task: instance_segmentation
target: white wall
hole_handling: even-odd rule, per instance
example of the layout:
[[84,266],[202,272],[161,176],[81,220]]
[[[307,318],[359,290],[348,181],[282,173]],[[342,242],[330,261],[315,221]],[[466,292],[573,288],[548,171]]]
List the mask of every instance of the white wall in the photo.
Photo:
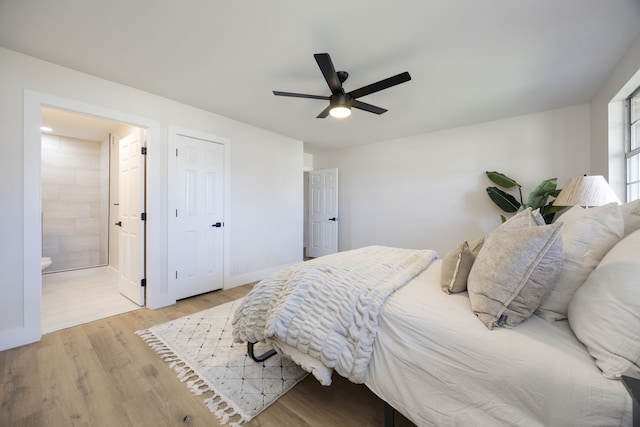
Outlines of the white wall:
[[630,95],[633,90],[640,86],[640,36],[631,45],[621,60],[610,74],[590,103],[591,117],[590,127],[591,131],[590,149],[591,153],[591,174],[605,176],[620,199],[624,201],[626,196],[625,183],[625,171],[623,165],[623,155],[625,146],[623,126],[624,122],[622,100]]
[[303,155],[302,142],[147,93],[84,74],[4,49],[0,49],[0,142],[3,152],[0,158],[0,198],[3,207],[0,217],[0,350],[40,339],[40,279],[39,172],[30,167],[34,156],[39,164],[39,136],[39,117],[33,118],[33,110],[39,111],[38,99],[45,99],[55,104],[62,99],[66,105],[90,106],[92,111],[99,111],[117,121],[150,127],[148,207],[149,255],[152,265],[148,266],[148,285],[156,290],[150,302],[153,307],[170,302],[166,273],[167,257],[167,186],[168,152],[167,134],[169,125],[222,136],[231,140],[230,179],[230,218],[225,220],[227,227],[224,235],[230,239],[229,263],[225,267],[225,286],[234,286],[262,277],[277,269],[301,260],[303,236],[302,193]]
[[484,188],[493,184],[485,176],[486,170],[498,170],[522,183],[524,196],[544,179],[557,177],[560,187],[572,176],[589,172],[589,105],[577,106],[373,144],[342,150],[314,154],[313,164],[315,168],[337,167],[340,173],[339,190],[339,250],[346,250],[372,244],[435,249],[443,256],[460,242],[483,235],[500,224],[500,211],[488,198]]

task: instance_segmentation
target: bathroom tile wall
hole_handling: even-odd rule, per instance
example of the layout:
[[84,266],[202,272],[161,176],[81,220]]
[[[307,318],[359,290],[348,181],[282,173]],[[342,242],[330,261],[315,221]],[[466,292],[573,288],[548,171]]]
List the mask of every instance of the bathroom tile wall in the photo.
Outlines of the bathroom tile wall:
[[108,156],[105,148],[106,142],[84,140],[47,134],[42,134],[42,206],[43,256],[51,257],[53,263],[46,272],[83,268],[107,264],[108,240],[106,234],[108,219]]

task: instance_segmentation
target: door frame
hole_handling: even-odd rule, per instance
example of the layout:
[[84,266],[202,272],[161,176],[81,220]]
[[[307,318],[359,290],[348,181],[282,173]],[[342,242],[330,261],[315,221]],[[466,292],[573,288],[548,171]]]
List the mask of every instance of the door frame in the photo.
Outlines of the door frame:
[[168,129],[168,175],[168,209],[167,213],[168,223],[168,258],[166,274],[170,283],[174,282],[171,278],[175,277],[176,265],[177,258],[174,254],[180,250],[175,243],[178,239],[178,232],[176,222],[171,220],[175,218],[175,210],[179,203],[177,180],[171,178],[176,176],[178,169],[178,162],[175,155],[178,145],[178,136],[182,136],[202,140],[207,142],[223,144],[224,151],[223,164],[224,168],[223,205],[224,227],[222,227],[223,233],[223,289],[226,288],[230,271],[230,243],[229,232],[232,221],[230,213],[230,153],[231,143],[230,139],[207,133],[180,127],[169,124]]
[[7,348],[15,347],[40,340],[42,335],[42,277],[41,266],[42,234],[41,213],[42,209],[41,192],[41,108],[47,107],[65,110],[75,113],[99,117],[147,129],[149,149],[147,175],[147,211],[158,212],[159,216],[147,222],[146,246],[155,250],[149,250],[146,255],[147,273],[147,307],[156,308],[166,305],[166,285],[167,281],[165,273],[166,252],[162,248],[166,248],[165,229],[161,216],[163,195],[162,190],[163,174],[161,169],[163,153],[159,148],[161,144],[161,130],[159,121],[132,115],[126,113],[27,89],[24,93],[24,158],[23,162],[24,194],[23,214],[24,222],[23,244],[24,258],[23,272],[24,276],[24,316],[22,325],[3,334],[3,340],[7,340]]

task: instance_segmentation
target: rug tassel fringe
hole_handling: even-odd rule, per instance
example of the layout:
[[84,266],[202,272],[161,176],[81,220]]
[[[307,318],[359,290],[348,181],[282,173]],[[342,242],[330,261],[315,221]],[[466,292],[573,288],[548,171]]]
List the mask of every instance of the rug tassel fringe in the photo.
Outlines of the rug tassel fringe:
[[[208,408],[218,419],[223,425],[230,423],[230,418],[236,415],[240,415],[240,420],[231,423],[229,427],[239,427],[244,423],[252,419],[243,414],[226,401],[202,380],[197,373],[177,356],[172,349],[150,331],[146,330],[136,332],[150,347],[153,350],[160,356],[162,360],[169,363],[169,367],[176,372],[178,378],[181,382],[185,382],[189,390],[196,395],[201,395],[207,392],[212,392],[214,395],[204,400],[204,402]],[[221,404],[225,407],[220,408]]]
[[[216,394],[213,396],[205,400],[205,403],[209,409],[218,419],[223,425],[230,422],[230,418],[236,415],[240,415],[240,420],[233,422],[229,427],[237,427],[241,426],[245,422],[252,420],[239,412],[227,402],[222,399],[223,398]],[[223,408],[220,408],[220,404],[227,405]]]

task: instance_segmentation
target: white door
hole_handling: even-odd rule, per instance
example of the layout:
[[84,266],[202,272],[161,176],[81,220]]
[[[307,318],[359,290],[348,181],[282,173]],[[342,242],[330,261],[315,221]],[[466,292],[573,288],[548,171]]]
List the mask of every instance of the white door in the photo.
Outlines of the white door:
[[309,172],[309,232],[308,234],[309,246],[307,253],[308,257],[317,257],[337,252],[338,248],[338,172],[337,168],[318,170]]
[[223,288],[224,215],[224,144],[204,140],[177,134],[176,139],[177,172],[176,181],[178,205],[175,210],[176,222],[176,260],[175,283],[172,287],[176,300]]
[[119,218],[117,223],[120,227],[119,238],[119,292],[140,306],[144,306],[145,302],[145,222],[143,216],[145,212],[145,157],[142,150],[145,145],[144,130],[135,132],[119,141]]

